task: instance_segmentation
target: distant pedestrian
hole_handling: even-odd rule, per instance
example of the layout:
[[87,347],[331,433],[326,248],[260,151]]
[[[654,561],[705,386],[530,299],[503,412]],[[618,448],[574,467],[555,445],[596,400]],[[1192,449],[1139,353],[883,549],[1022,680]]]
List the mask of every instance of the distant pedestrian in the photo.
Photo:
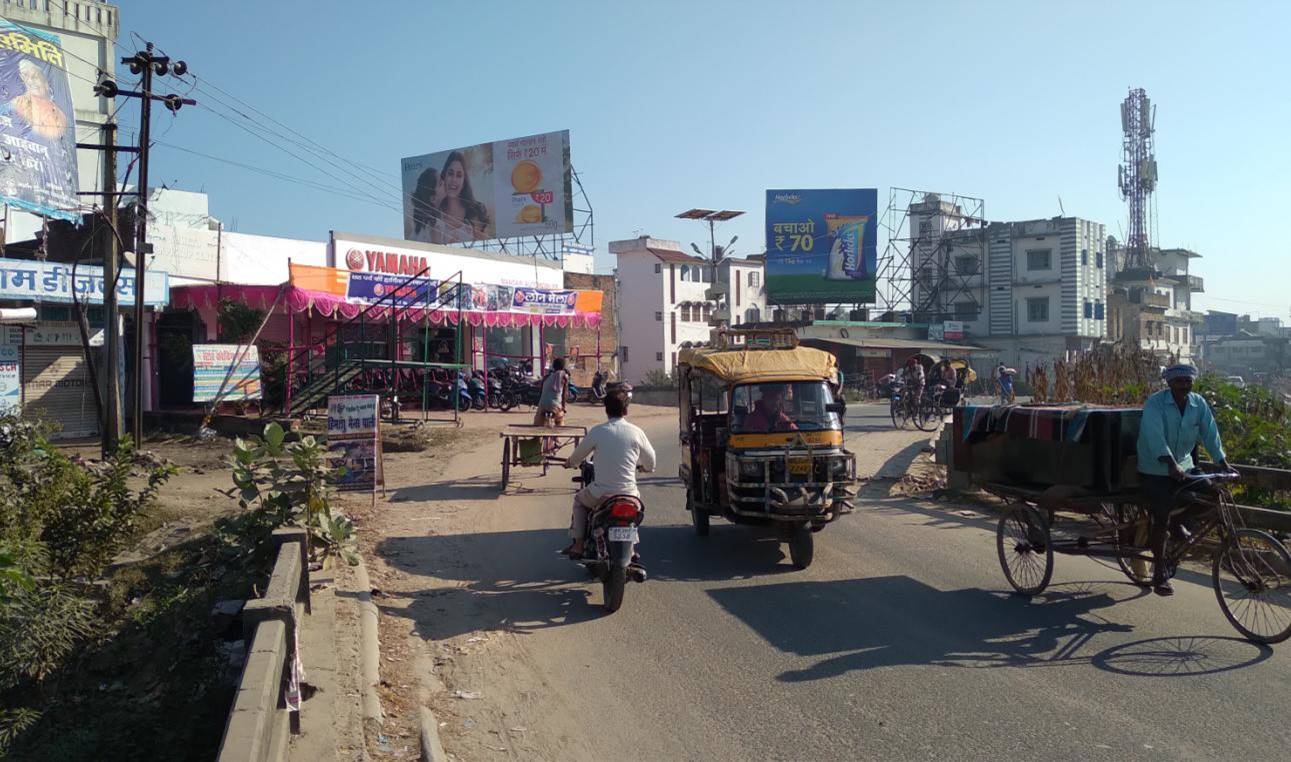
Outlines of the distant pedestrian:
[[1006,366],[1002,361],[997,367],[996,372],[996,381],[997,381],[1001,404],[1009,404],[1015,401],[1016,397],[1015,393],[1013,376],[1017,374],[1017,370]]

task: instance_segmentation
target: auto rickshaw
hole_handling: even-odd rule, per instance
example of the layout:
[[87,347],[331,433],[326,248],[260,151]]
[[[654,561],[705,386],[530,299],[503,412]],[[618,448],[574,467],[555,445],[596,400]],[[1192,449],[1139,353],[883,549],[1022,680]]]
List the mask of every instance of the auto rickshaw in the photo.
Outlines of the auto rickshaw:
[[810,565],[814,552],[813,535],[851,508],[856,482],[855,456],[843,447],[843,402],[832,391],[837,379],[834,356],[821,350],[798,346],[793,332],[732,331],[720,333],[714,347],[682,350],[679,357],[681,457],[680,476],[687,489],[687,504],[697,535],[708,535],[711,516],[721,516],[734,523],[770,527],[788,545],[793,566],[802,569]]

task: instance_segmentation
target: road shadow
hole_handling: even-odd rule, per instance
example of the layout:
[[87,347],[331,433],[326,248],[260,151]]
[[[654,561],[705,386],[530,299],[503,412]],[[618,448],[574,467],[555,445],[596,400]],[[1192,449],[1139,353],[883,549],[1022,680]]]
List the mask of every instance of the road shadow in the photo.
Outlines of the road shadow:
[[1052,586],[1049,593],[1029,599],[974,588],[940,591],[904,575],[862,579],[818,582],[812,581],[712,589],[707,592],[716,602],[782,652],[821,659],[807,668],[783,672],[776,677],[783,682],[805,682],[834,677],[848,672],[907,665],[974,667],[1028,666],[1067,661],[1079,655],[1097,634],[1131,632],[1132,626],[1113,623],[1093,614],[1128,598],[1121,592],[1126,586],[1097,583]]
[[886,459],[875,471],[871,479],[898,479],[906,474],[914,461],[928,445],[927,437],[914,441]]
[[442,502],[495,500],[501,496],[498,476],[478,475],[466,479],[446,480],[421,485],[402,487],[395,490],[391,498],[391,502]]
[[1191,677],[1216,674],[1249,667],[1266,660],[1274,654],[1271,647],[1239,638],[1190,635],[1154,638],[1122,644],[1106,649],[1092,657],[1092,664],[1102,670],[1124,675],[1144,677]]

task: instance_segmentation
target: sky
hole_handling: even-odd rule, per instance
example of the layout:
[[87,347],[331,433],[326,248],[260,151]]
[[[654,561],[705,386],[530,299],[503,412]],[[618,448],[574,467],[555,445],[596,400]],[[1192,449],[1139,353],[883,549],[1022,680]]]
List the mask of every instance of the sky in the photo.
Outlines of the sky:
[[[644,234],[707,246],[707,227],[673,216],[694,206],[748,211],[718,229],[719,244],[737,234],[736,255],[762,252],[764,191],[768,188],[877,187],[882,209],[893,186],[984,198],[987,220],[1032,219],[1066,213],[1103,223],[1121,238],[1127,212],[1115,184],[1121,141],[1118,107],[1130,87],[1143,87],[1156,105],[1159,245],[1190,247],[1204,256],[1193,264],[1207,286],[1193,307],[1291,318],[1287,237],[1280,233],[1291,165],[1286,139],[1291,119],[1290,3],[1116,2],[703,2],[429,2],[288,0],[207,2],[122,1],[122,50],[150,39],[173,58],[183,58],[203,83],[176,117],[161,109],[154,124],[153,184],[208,192],[213,214],[239,231],[323,240],[331,229],[400,237],[399,159],[474,143],[564,129],[571,130],[572,159],[593,208],[599,267],[609,270],[608,242]],[[260,125],[330,148],[326,165],[299,145],[287,147],[325,169],[327,174],[255,137]],[[171,80],[184,93],[192,83]]]

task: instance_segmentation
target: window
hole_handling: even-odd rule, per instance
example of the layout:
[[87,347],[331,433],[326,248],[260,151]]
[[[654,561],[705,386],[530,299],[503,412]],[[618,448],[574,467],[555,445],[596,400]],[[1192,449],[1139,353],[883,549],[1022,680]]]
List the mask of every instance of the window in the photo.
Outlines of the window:
[[689,304],[683,304],[681,308],[681,320],[684,322],[689,322],[691,319],[691,309]]
[[655,311],[655,320],[658,322],[662,322],[663,318],[663,313],[659,311]]
[[660,362],[662,362],[664,358],[664,353],[661,351],[656,353],[656,360]]
[[1047,322],[1049,319],[1049,297],[1035,297],[1026,299],[1027,305],[1027,318],[1028,322]]
[[661,268],[661,263],[655,263],[654,266],[654,273],[659,274],[661,274],[662,269]]
[[1088,249],[1081,249],[1081,266],[1088,266]]
[[1041,249],[1039,250],[1026,250],[1027,271],[1047,270],[1052,269],[1052,249]]
[[748,287],[755,287],[759,286],[760,276],[759,272],[748,272]]
[[626,345],[620,347],[620,358],[623,363],[629,363],[629,349]]
[[1101,300],[1095,300],[1094,307],[1094,318],[1097,320],[1104,320],[1104,306]]
[[1083,308],[1084,318],[1089,319],[1093,319],[1093,303],[1089,300],[1085,300],[1083,304]]
[[971,255],[963,255],[955,257],[955,269],[957,274],[966,275],[972,275],[978,273],[978,261],[976,257]]
[[1103,252],[1096,252],[1096,267],[1101,269],[1104,265],[1103,264]]
[[979,316],[979,310],[978,305],[972,302],[962,302],[954,304],[954,318],[956,321],[969,322],[977,320]]

